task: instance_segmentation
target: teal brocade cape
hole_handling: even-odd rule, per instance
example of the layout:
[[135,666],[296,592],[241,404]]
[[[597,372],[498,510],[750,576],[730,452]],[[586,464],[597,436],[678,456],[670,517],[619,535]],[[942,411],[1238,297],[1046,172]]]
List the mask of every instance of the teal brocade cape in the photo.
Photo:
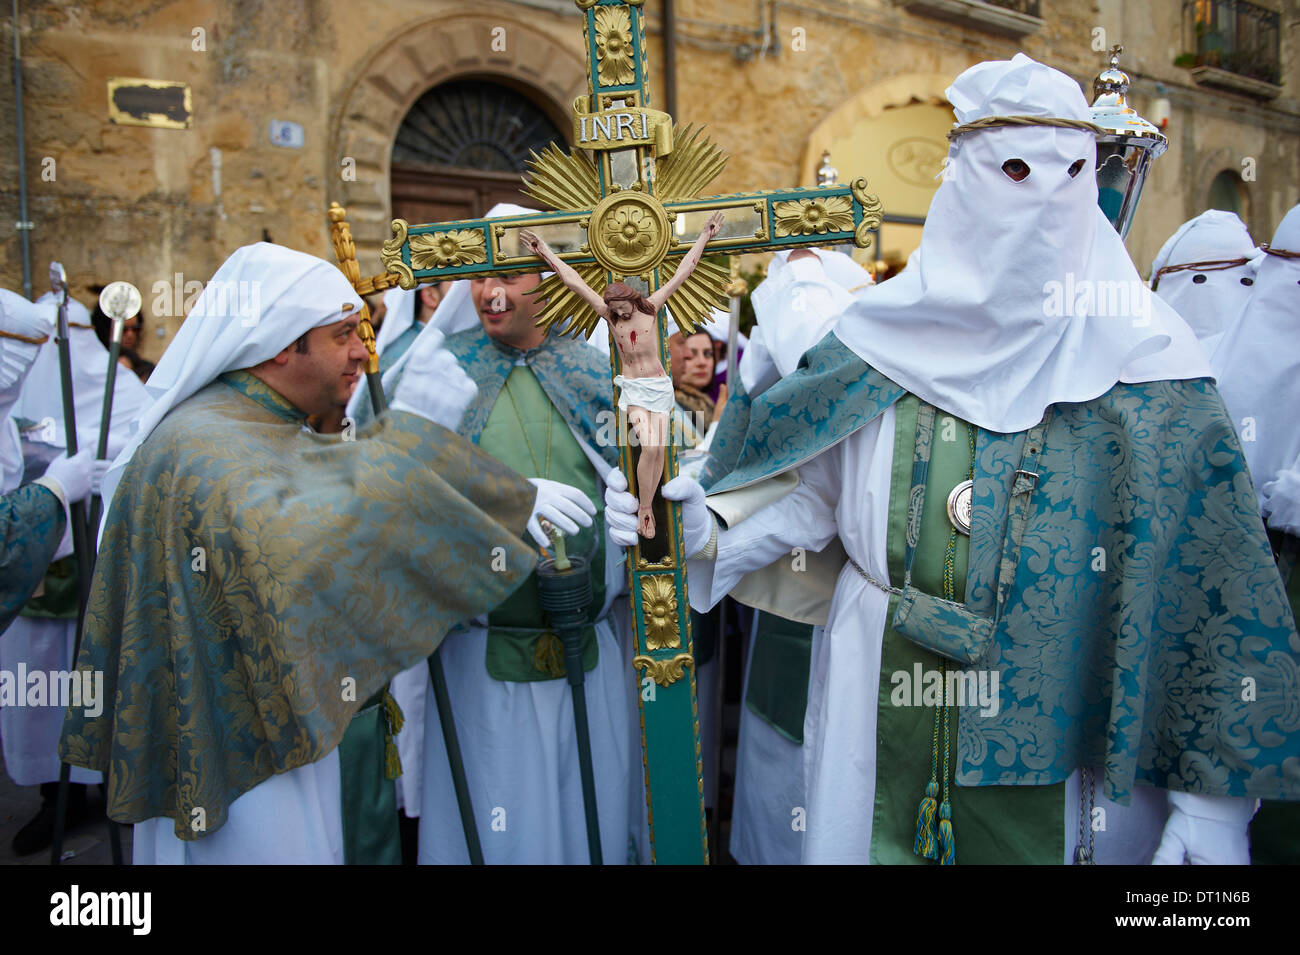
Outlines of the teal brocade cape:
[[103,672],[108,705],[97,719],[70,708],[59,748],[66,762],[106,773],[110,818],[126,824],[168,815],[181,839],[194,839],[221,828],[231,802],[268,777],[319,760],[338,745],[354,713],[394,675],[430,655],[451,626],[500,604],[527,577],[536,562],[531,548],[520,540],[535,497],[533,486],[454,434],[418,416],[392,411],[350,439],[304,432],[302,415],[271,389],[245,372],[227,374],[173,409],[127,465],[104,527],[77,668]]
[[[1133,784],[1224,795],[1300,800],[1300,640],[1262,521],[1237,435],[1214,385],[1206,379],[1119,384],[1092,401],[1057,405],[1039,464],[1040,476],[1006,612],[976,669],[1000,670],[1001,706],[993,717],[969,707],[959,720],[957,781],[964,786],[1048,784],[1064,781],[1077,766],[1104,766],[1106,795],[1125,802]],[[715,448],[708,475],[711,493],[745,486],[806,462],[867,424],[905,394],[904,389],[869,366],[831,333],[804,355],[797,371],[759,396],[737,403],[727,439]],[[991,617],[1013,473],[1020,463],[1025,435],[979,431],[976,445],[974,503],[966,608]]]

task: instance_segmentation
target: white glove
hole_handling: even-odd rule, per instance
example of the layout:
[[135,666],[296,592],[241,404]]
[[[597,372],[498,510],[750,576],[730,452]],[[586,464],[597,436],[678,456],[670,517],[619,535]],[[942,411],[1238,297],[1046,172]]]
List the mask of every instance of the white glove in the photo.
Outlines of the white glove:
[[716,523],[705,502],[705,491],[695,479],[686,475],[680,475],[662,486],[661,495],[666,499],[680,502],[682,506],[683,535],[686,554],[690,560],[705,549],[714,533]]
[[1171,790],[1168,794],[1170,813],[1165,825],[1161,842],[1152,859],[1152,865],[1182,865],[1185,860],[1191,864],[1250,865],[1250,855],[1247,829],[1259,803],[1253,798],[1228,797],[1179,792]]
[[446,336],[436,329],[426,329],[416,340],[406,361],[403,373],[390,406],[392,410],[413,413],[453,431],[457,429],[466,410],[477,394],[477,385],[464,371],[455,357],[442,346]]
[[44,477],[56,482],[62,490],[64,499],[67,504],[83,500],[90,495],[93,487],[97,487],[109,462],[95,462],[95,451],[94,447],[85,447],[70,458],[65,454],[51,461],[46,470]]
[[609,539],[618,546],[629,547],[636,545],[638,536],[638,500],[628,492],[626,479],[618,467],[614,467],[605,478],[606,487],[605,498],[605,521]]
[[544,518],[565,534],[578,534],[580,524],[584,527],[591,527],[597,508],[581,491],[563,483],[541,478],[528,479],[538,490],[533,510],[526,526],[527,531],[542,548],[552,547],[552,539],[541,529],[540,520]]
[[[701,485],[693,478],[686,475],[681,475],[661,487],[661,493],[664,498],[681,502],[683,507],[684,543],[688,558],[692,558],[706,547],[714,531],[714,520],[705,503],[705,493]],[[634,546],[638,539],[638,517],[639,503],[636,497],[627,492],[627,483],[620,470],[615,468],[606,476],[605,518],[610,540],[622,547]]]
[[1275,479],[1264,484],[1260,489],[1263,502],[1262,511],[1269,527],[1281,530],[1293,535],[1300,536],[1300,472],[1295,469],[1284,469],[1279,471]]

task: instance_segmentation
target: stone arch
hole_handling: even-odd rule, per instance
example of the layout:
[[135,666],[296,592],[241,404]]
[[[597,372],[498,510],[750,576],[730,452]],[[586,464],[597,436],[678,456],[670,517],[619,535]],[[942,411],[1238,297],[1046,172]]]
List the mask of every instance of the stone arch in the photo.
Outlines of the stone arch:
[[1190,218],[1209,208],[1211,197],[1211,187],[1217,175],[1224,172],[1231,173],[1236,176],[1241,193],[1242,205],[1239,216],[1250,227],[1253,208],[1253,195],[1248,184],[1241,180],[1240,171],[1240,147],[1235,148],[1224,146],[1206,152],[1200,162],[1198,175],[1196,180],[1197,188],[1188,192],[1192,210],[1188,216]]
[[[448,80],[478,76],[516,87],[533,99],[563,130],[569,127],[572,101],[587,91],[587,68],[579,43],[571,49],[536,27],[518,19],[519,9],[483,4],[483,13],[446,15],[393,32],[364,58],[358,72],[343,94],[331,134],[327,167],[331,176],[338,174],[344,156],[354,159],[355,180],[344,180],[328,192],[345,205],[360,260],[377,261],[380,245],[389,237],[391,216],[389,188],[392,146],[402,121],[416,100],[430,88]],[[494,28],[506,27],[507,51],[493,50]]]
[[949,74],[913,72],[900,74],[867,87],[829,113],[808,135],[801,163],[799,183],[814,183],[822,153],[836,137],[836,132],[849,128],[862,119],[877,117],[890,108],[918,103],[947,104],[946,91],[953,81]]

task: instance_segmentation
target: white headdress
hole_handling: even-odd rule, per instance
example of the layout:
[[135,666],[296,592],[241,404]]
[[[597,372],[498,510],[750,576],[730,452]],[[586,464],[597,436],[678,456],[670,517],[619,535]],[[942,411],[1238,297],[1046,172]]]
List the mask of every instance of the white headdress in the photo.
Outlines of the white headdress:
[[110,502],[127,463],[169,411],[228,371],[250,368],[272,358],[311,329],[344,320],[345,314],[359,313],[362,302],[338,267],[314,256],[261,241],[238,249],[222,264],[203,291],[150,377],[147,389],[153,401],[141,416],[138,430],[110,468],[103,482],[103,499]]
[[23,472],[23,456],[16,423],[10,413],[18,399],[24,382],[40,350],[49,339],[49,328],[40,308],[16,293],[0,288],[0,493],[8,493],[19,486]]
[[[1233,324],[1250,297],[1259,254],[1245,226],[1235,213],[1221,210],[1207,210],[1184,224],[1166,241],[1152,263],[1151,284],[1158,295],[1172,306],[1194,331],[1208,355],[1212,355],[1226,328]],[[1224,264],[1240,260],[1235,266]],[[1199,264],[1202,268],[1188,268]]]
[[[472,297],[470,281],[463,279],[452,282],[421,334],[432,328],[446,337],[481,325]],[[505,216],[534,215],[540,211],[509,203],[497,203],[484,218],[497,218]],[[414,350],[415,342],[383,375],[383,384],[387,390],[406,363],[407,356]],[[364,388],[358,388],[348,405],[348,414],[354,416],[362,400],[369,401],[368,397],[363,397]],[[388,340],[389,342],[413,323],[413,309],[409,309],[410,313],[409,319]],[[389,315],[385,315],[384,329],[388,329]]]
[[1300,425],[1295,414],[1300,405],[1300,350],[1296,344],[1300,333],[1300,257],[1293,257],[1300,252],[1300,204],[1286,214],[1269,247],[1274,253],[1285,251],[1293,255],[1269,254],[1260,262],[1249,301],[1234,324],[1225,332],[1212,361],[1222,398],[1238,429],[1249,469],[1263,504],[1263,490],[1282,470],[1300,467]]
[[[1051,403],[1091,400],[1118,383],[1208,376],[1208,364],[1188,325],[1141,281],[1120,239],[1097,206],[1095,137],[1086,129],[1033,125],[996,127],[961,134],[950,148],[946,174],[934,196],[921,239],[919,262],[861,295],[835,322],[836,335],[864,360],[927,402],[987,429],[1008,434],[1032,427]],[[946,92],[959,122],[1012,115],[1088,121],[1091,113],[1077,82],[1019,53],[1012,60],[982,63],[963,72]]]
[[[109,354],[91,326],[90,313],[82,303],[68,297],[69,342],[78,448],[93,447],[98,441],[103,402],[107,381]],[[67,448],[58,347],[54,340],[57,329],[57,306],[53,292],[46,292],[34,305],[51,340],[39,351],[12,412],[17,416],[48,425],[54,447]],[[144,386],[135,375],[119,367],[115,373],[114,395],[110,421],[111,445],[117,448],[127,440],[136,421],[151,401]],[[38,433],[45,434],[48,428],[42,427]]]

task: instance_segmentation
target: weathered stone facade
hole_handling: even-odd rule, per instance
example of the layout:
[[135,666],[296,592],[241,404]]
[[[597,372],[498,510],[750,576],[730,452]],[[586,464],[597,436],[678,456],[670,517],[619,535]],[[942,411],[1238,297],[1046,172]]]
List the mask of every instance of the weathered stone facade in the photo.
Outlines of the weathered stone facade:
[[[282,0],[262,2],[100,0],[85,3],[21,2],[19,18],[34,290],[43,292],[49,259],[61,258],[83,302],[91,283],[127,278],[144,292],[151,325],[167,329],[166,338],[147,333],[143,350],[156,358],[181,318],[174,281],[205,281],[231,249],[264,238],[329,257],[325,207],[335,198],[348,206],[364,268],[378,271],[377,246],[388,233],[390,152],[402,118],[423,92],[448,79],[482,75],[524,91],[564,129],[573,98],[586,90],[579,13],[572,0],[452,2],[448,0]],[[821,0],[738,3],[727,0],[677,0],[677,119],[708,125],[712,138],[732,154],[717,192],[810,183],[822,150],[893,107],[940,102],[949,81],[972,63],[1022,51],[1075,76],[1087,89],[1103,61],[1097,42],[1125,44],[1124,66],[1134,78],[1133,104],[1147,116],[1159,95],[1169,102],[1169,151],[1156,165],[1128,243],[1141,272],[1177,224],[1207,207],[1214,174],[1232,169],[1244,177],[1244,216],[1258,241],[1267,241],[1284,212],[1300,198],[1300,75],[1295,56],[1300,0],[1258,0],[1282,14],[1282,94],[1272,99],[1199,87],[1174,60],[1192,41],[1182,0],[1041,0],[1041,25],[1020,38],[949,22],[902,0]],[[192,88],[192,125],[183,130],[114,125],[108,121],[107,81],[115,76],[179,81]],[[0,285],[21,289],[15,110],[12,91],[0,103]],[[664,57],[658,0],[648,0],[653,96],[663,106]],[[303,148],[276,147],[268,136],[271,120],[297,122],[306,130]],[[833,154],[842,179],[869,171],[875,156]],[[5,24],[0,68],[12,75],[12,25]]]

